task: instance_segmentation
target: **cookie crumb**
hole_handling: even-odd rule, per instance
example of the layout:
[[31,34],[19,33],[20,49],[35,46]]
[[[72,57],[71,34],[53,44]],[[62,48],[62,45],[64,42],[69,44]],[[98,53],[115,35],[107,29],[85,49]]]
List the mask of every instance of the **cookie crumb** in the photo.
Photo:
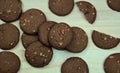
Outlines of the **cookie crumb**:
[[33,32],[36,32],[34,29]]
[[109,0],[109,3],[111,3],[111,0]]
[[59,42],[60,47],[62,44],[63,46],[63,42]]
[[33,18],[33,16],[30,16],[30,18]]
[[47,51],[50,52],[50,50]]
[[0,12],[1,15],[3,13],[1,12]]
[[34,59],[31,59],[31,61],[34,61]]
[[42,56],[42,52],[41,51],[40,56]]
[[92,14],[95,15],[94,11]]
[[51,28],[47,28],[48,32],[50,29]]
[[82,68],[78,67],[79,70]]
[[52,38],[53,38],[53,36],[49,37]]
[[107,37],[104,37],[104,40],[107,40]]
[[17,13],[15,10],[14,13]]
[[47,61],[45,58],[45,63]]
[[44,53],[43,56],[44,57],[45,57]]
[[114,37],[110,36],[111,39]]
[[112,59],[115,57],[113,56],[108,57],[111,59]]
[[43,16],[42,12],[40,15]]
[[120,61],[119,60],[116,62],[120,64]]
[[34,52],[35,55],[37,55],[37,52]]
[[10,45],[14,45],[14,42],[13,42],[11,43],[10,44]]
[[7,13],[10,13],[11,11],[12,10],[7,10]]
[[65,34],[65,31],[63,30],[60,32],[63,34]]
[[79,3],[79,5],[82,5],[82,3]]

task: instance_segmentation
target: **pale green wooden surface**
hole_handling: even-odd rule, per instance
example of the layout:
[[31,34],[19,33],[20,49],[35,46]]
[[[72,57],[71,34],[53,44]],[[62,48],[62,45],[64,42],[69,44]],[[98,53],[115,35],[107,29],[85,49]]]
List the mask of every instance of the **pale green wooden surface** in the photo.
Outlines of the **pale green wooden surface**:
[[[24,55],[24,49],[22,45],[21,40],[20,41],[16,47],[13,49],[9,51],[11,51],[17,54],[20,58],[22,62],[21,63],[21,68],[19,72],[17,73],[60,73],[61,65],[66,59],[70,57],[77,56],[83,58],[87,63],[89,67],[89,72],[92,73],[104,73],[103,66],[104,61],[107,56],[113,53],[117,53],[120,52],[120,44],[116,47],[114,49],[108,50],[104,50],[97,48],[94,44],[91,39],[91,36],[92,30],[98,30],[98,31],[106,33],[116,37],[120,37],[120,12],[118,12],[114,11],[107,7],[106,0],[85,0],[90,2],[96,7],[97,11],[97,18],[94,24],[92,25],[89,24],[84,18],[83,14],[80,12],[79,11],[76,5],[75,6],[71,14],[67,16],[63,17],[60,17],[53,14],[48,8],[48,0],[22,0],[23,2],[23,11],[27,11],[25,10],[32,8],[37,8],[43,11],[46,15],[48,20],[60,22],[65,22],[72,26],[76,26],[80,27],[84,29],[88,35],[89,39],[89,42],[87,48],[83,52],[76,54],[71,53],[66,51],[62,51],[54,50],[54,53],[53,58],[49,65],[43,68],[35,68],[29,65],[26,61]],[[19,26],[19,23],[18,21],[13,23],[16,25],[20,30]],[[79,1],[81,0],[75,0],[75,2]],[[0,24],[4,22],[0,21]],[[22,30],[21,33],[22,35]],[[1,49],[0,51],[2,51]]]

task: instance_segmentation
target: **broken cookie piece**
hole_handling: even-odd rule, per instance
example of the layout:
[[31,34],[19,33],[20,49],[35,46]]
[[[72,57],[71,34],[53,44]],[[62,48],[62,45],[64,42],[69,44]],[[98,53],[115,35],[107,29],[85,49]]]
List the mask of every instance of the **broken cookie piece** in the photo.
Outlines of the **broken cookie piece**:
[[83,12],[86,19],[89,23],[93,24],[96,19],[96,17],[97,13],[95,8],[91,3],[84,1],[80,1],[76,3],[79,9],[79,10]]
[[105,49],[111,49],[117,46],[119,43],[120,42],[119,39],[106,34],[99,32],[94,30],[92,33],[92,39],[95,45],[100,48]]

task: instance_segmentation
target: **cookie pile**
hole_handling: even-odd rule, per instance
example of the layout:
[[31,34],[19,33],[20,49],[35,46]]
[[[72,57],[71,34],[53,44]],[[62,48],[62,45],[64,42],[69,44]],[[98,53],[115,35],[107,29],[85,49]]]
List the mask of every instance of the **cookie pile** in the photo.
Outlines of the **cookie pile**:
[[[70,25],[64,22],[58,22],[60,23],[50,20],[48,20],[46,16],[42,10],[37,9],[33,8],[28,10],[24,12],[22,12],[22,4],[21,0],[0,0],[0,19],[7,23],[5,23],[0,25],[0,48],[3,50],[9,50],[15,47],[19,41],[20,35],[18,28],[14,25],[10,23],[19,19],[20,23],[20,27],[23,32],[22,36],[21,37],[22,43],[25,49],[25,56],[26,60],[31,66],[36,67],[43,67],[49,64],[53,56],[53,50],[56,49],[60,51],[64,51],[66,50],[72,53],[79,53],[86,49],[86,48],[88,44],[88,39],[89,39],[86,33],[82,28],[74,26],[74,27],[68,26]],[[0,73],[16,73],[18,72],[20,68],[21,62],[19,58],[16,54],[6,51],[2,51],[4,52],[0,52]],[[81,58],[77,57],[72,57],[68,59],[62,64],[61,71],[61,73],[89,73],[89,69],[86,62]],[[94,30],[93,29],[92,35],[92,37],[91,35],[93,41],[96,46],[102,49],[111,49],[115,47],[119,44],[120,40],[120,39],[101,32]],[[49,5],[49,9],[55,14],[59,16],[65,16],[71,13],[74,7],[74,0],[49,0],[48,5]],[[91,24],[95,22],[97,14],[96,8],[90,3],[86,1],[78,1],[80,2],[76,2],[76,4],[78,8],[84,15],[86,20]],[[109,56],[106,60],[104,64],[104,69],[106,73],[119,73],[120,71],[120,53],[116,53]],[[115,6],[120,5],[120,1],[118,0],[114,1],[114,2],[111,0],[107,0],[108,6],[114,10],[119,11],[120,11],[120,7]]]

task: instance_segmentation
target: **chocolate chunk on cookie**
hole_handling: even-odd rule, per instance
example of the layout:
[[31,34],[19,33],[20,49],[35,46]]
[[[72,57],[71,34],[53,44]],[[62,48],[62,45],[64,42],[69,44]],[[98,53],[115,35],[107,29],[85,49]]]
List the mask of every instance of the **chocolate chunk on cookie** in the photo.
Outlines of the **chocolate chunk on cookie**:
[[64,16],[69,14],[73,9],[74,5],[74,0],[49,0],[49,9],[55,14],[60,16]]
[[19,57],[15,54],[11,52],[0,52],[0,73],[17,73],[19,71],[20,67],[20,61]]
[[53,53],[52,49],[43,45],[38,41],[37,41],[35,42],[34,42],[28,46],[28,47],[25,52],[25,55],[26,59],[30,65],[34,66],[35,67],[42,67],[48,65],[51,60]]
[[92,33],[92,39],[95,45],[100,48],[103,49],[111,49],[117,46],[119,43],[120,42],[119,39],[109,35],[99,32],[94,30]]
[[39,28],[38,35],[39,35],[39,39],[41,42],[42,43],[47,46],[50,46],[48,39],[48,34],[51,28],[52,27],[57,23],[52,21],[48,21],[43,23],[42,23]]
[[31,9],[27,10],[21,17],[20,20],[20,24],[21,28],[25,33],[30,34],[37,34],[38,32],[39,27],[41,24],[42,23],[46,21],[46,17],[42,11],[37,9]]
[[15,25],[7,23],[0,25],[0,48],[4,50],[8,50],[11,49],[16,46],[19,40],[20,33],[18,29]]
[[65,48],[71,52],[76,53],[78,53],[82,51],[87,47],[88,39],[86,32],[82,29],[78,27],[72,27],[71,29],[73,32],[73,37],[72,42]]
[[96,17],[97,13],[95,8],[91,3],[84,1],[80,1],[76,3],[80,11],[83,12],[86,19],[89,23],[93,24],[96,19]]
[[107,58],[104,63],[104,69],[105,73],[120,73],[120,53],[116,53],[114,54],[113,54],[108,57]]
[[86,62],[82,59],[78,57],[72,57],[68,59],[63,63],[63,64],[61,68],[61,73],[89,73],[88,67]]
[[65,49],[65,48],[71,41],[73,37],[73,34],[69,25],[65,23],[57,23],[59,24],[55,24],[51,29],[49,33],[49,38],[48,36],[50,44],[50,45],[55,48],[59,50],[61,50]]
[[120,12],[120,0],[107,0],[107,3],[109,7],[113,10]]
[[23,45],[25,49],[32,43],[36,41],[38,41],[38,36],[36,35],[31,35],[23,33],[21,38],[22,42]]
[[22,12],[22,4],[21,0],[0,0],[0,19],[6,22],[9,22],[17,20],[20,16]]

